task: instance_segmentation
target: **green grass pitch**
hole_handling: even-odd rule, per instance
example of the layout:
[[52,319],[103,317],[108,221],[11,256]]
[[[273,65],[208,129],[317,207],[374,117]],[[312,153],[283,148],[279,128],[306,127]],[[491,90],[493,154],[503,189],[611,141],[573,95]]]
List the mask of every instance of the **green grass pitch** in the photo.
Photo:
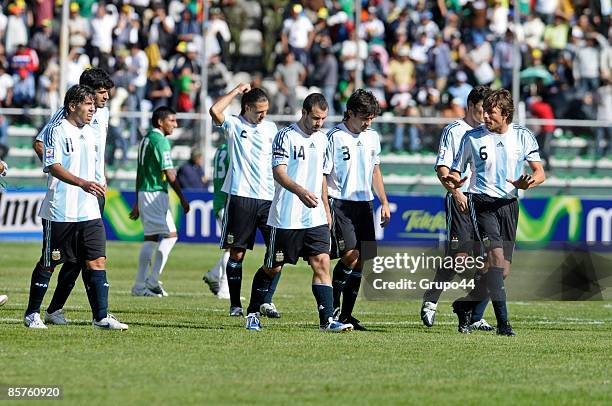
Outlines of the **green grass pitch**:
[[[319,333],[315,302],[310,289],[311,273],[305,264],[285,269],[274,301],[283,315],[280,320],[263,320],[264,331],[257,333],[245,331],[242,319],[227,316],[229,303],[212,296],[200,278],[216,261],[221,252],[213,245],[176,244],[162,277],[170,298],[135,298],[130,295],[140,244],[108,243],[108,272],[110,284],[110,310],[131,327],[127,332],[93,331],[91,316],[80,278],[65,308],[71,326],[51,326],[45,331],[32,331],[22,327],[31,271],[40,253],[40,243],[0,243],[0,294],[9,294],[9,302],[0,309],[0,385],[63,385],[65,404],[85,405],[186,404],[347,404],[351,405],[422,404],[551,404],[610,404],[612,400],[612,302],[521,302],[508,304],[517,337],[509,338],[482,332],[462,336],[456,332],[456,320],[450,309],[450,295],[442,297],[434,328],[423,327],[418,316],[420,301],[358,301],[355,313],[371,331],[340,334]],[[260,247],[246,256],[243,295],[249,297],[253,272],[260,263],[264,252]],[[55,275],[43,305],[49,303],[56,281]],[[490,307],[485,318],[495,321]]]

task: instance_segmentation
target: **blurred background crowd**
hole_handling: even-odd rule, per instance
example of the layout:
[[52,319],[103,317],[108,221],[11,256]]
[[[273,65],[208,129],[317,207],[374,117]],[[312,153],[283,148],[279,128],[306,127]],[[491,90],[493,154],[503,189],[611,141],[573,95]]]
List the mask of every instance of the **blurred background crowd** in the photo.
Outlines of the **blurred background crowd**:
[[[114,1],[75,0],[70,3],[68,74],[68,86],[76,83],[81,72],[91,64],[110,71],[117,87],[111,102],[111,134],[123,149],[136,143],[145,121],[113,118],[114,111],[148,111],[166,103],[180,112],[199,112],[199,90],[202,83],[202,59],[207,59],[207,98],[211,102],[242,80],[265,88],[271,97],[271,113],[295,114],[307,93],[320,90],[332,104],[330,115],[342,115],[344,103],[359,82],[376,95],[385,115],[403,117],[462,117],[468,92],[478,83],[511,89],[513,67],[520,66],[521,92],[528,114],[540,118],[595,119],[609,120],[612,115],[612,94],[610,84],[612,60],[609,0],[518,0],[518,11],[509,0],[363,0],[358,30],[354,21],[354,0],[218,0],[209,2],[205,37],[203,33],[203,0],[136,0]],[[62,0],[0,1],[0,107],[40,106],[55,109],[60,105],[58,50]],[[437,133],[432,141],[420,125],[396,125],[386,149],[416,151],[436,145]],[[6,135],[7,119],[0,118],[0,144]],[[596,136],[607,138],[609,129],[600,127]],[[555,126],[542,126],[541,132],[554,132]],[[519,39],[520,54],[514,52],[514,41]]]

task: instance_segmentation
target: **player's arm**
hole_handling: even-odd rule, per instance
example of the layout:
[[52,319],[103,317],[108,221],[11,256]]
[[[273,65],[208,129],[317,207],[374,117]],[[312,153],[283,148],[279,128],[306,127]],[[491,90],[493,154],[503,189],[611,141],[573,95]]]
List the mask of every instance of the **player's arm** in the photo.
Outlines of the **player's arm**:
[[322,181],[322,199],[328,223],[329,228],[331,229],[332,225],[331,209],[330,208],[328,196],[328,190],[326,177],[324,174]]
[[462,139],[459,149],[456,154],[449,172],[446,176],[442,176],[440,180],[443,182],[443,186],[448,190],[455,189],[455,190],[460,189],[467,180],[467,176],[462,178],[461,177],[461,173],[465,171],[469,162],[471,161],[471,150],[468,144],[469,140],[469,136],[465,135]]
[[228,93],[217,100],[217,102],[210,107],[209,112],[212,118],[214,123],[219,126],[225,122],[225,117],[223,112],[225,111],[235,97],[241,94],[243,94],[251,90],[250,84],[241,83]]
[[385,192],[382,174],[380,168],[380,164],[375,164],[372,177],[372,184],[374,191],[382,205],[381,214],[381,226],[384,227],[389,223],[391,215],[389,204],[386,193]]
[[40,161],[42,162],[43,158],[43,148],[44,150],[43,142],[39,140],[35,140],[33,143],[33,148]]
[[105,191],[103,186],[91,181],[88,181],[74,175],[65,169],[60,163],[55,163],[47,168],[50,174],[61,181],[69,184],[75,186],[79,187],[85,191],[85,192],[95,194],[93,195],[103,196]]
[[185,213],[188,213],[190,209],[189,203],[184,196],[176,174],[176,170],[174,168],[170,168],[163,171],[168,181],[168,182],[179,198],[182,206]]
[[3,177],[7,175],[8,167],[8,166],[4,161],[0,160],[0,177]]
[[[137,220],[139,218],[138,197],[138,193],[140,185],[140,172],[137,168],[137,175],[135,185],[135,200],[133,204],[132,209],[129,215],[129,218],[133,220]],[[138,158],[139,166],[140,164],[140,155]]]
[[467,212],[467,198],[463,192],[459,189],[451,188],[447,185],[444,179],[446,177],[451,173],[450,168],[444,165],[441,165],[436,168],[437,177],[445,189],[450,193],[457,203],[461,212]]
[[273,167],[273,174],[274,180],[280,184],[284,188],[295,194],[306,207],[313,208],[317,207],[318,203],[318,197],[314,193],[310,192],[292,180],[287,173],[287,168],[286,164],[281,164]]
[[517,180],[507,179],[508,182],[514,185],[517,189],[521,189],[525,190],[530,189],[536,187],[544,182],[546,177],[544,169],[541,162],[537,161],[529,161],[528,164],[531,170],[532,170],[532,174],[523,174]]

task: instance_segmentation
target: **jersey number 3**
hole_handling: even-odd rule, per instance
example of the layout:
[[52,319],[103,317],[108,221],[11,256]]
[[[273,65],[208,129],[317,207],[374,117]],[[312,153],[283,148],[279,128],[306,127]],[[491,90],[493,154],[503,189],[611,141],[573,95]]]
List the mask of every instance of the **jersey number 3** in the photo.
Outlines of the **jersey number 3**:
[[347,146],[342,146],[343,161],[345,161],[350,160],[351,156],[350,157],[349,147]]

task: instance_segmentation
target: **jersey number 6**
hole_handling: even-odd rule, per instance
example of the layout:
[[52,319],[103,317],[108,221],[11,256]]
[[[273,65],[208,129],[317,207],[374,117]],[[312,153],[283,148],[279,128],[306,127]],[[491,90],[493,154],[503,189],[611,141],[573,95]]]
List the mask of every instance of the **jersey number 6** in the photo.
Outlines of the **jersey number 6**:
[[487,160],[488,156],[488,155],[485,150],[486,150],[486,146],[482,146],[479,150],[479,154],[481,159],[483,160]]

